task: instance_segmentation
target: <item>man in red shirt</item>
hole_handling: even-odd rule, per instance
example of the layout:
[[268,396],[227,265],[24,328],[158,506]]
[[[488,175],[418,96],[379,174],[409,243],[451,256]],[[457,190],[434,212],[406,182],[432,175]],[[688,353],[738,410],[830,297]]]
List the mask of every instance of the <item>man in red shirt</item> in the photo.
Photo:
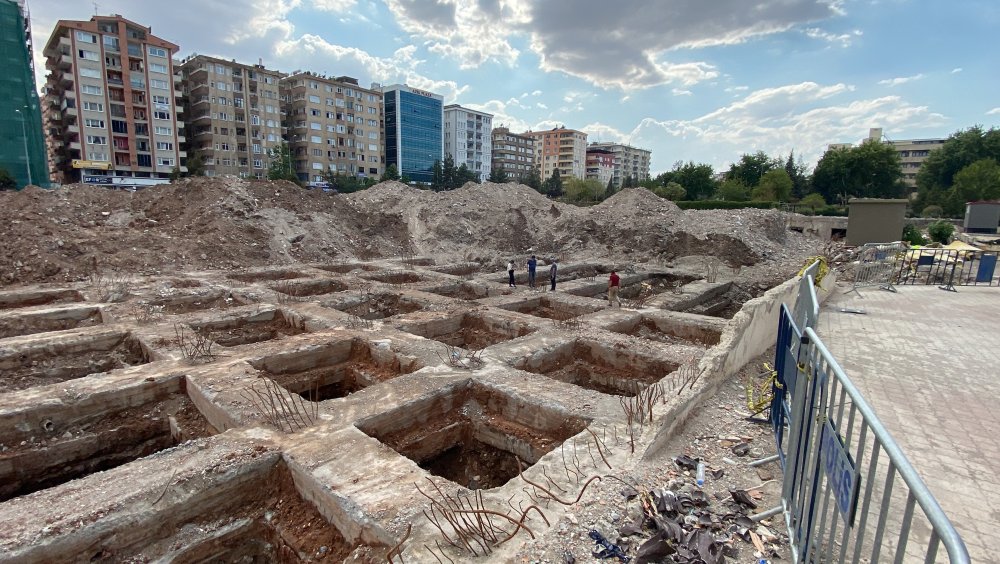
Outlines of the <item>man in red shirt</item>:
[[622,306],[618,297],[618,293],[620,288],[620,278],[613,269],[610,274],[608,288],[608,298],[610,307],[617,304],[619,308]]

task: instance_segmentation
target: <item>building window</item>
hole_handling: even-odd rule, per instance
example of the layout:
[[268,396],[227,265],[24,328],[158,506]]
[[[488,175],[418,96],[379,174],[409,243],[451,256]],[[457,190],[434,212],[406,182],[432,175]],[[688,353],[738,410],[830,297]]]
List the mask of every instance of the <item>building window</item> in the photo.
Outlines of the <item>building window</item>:
[[167,142],[157,142],[156,145],[156,149],[159,150],[173,150],[173,143]]
[[90,127],[104,129],[105,127],[105,120],[96,119],[85,119],[85,126]]
[[87,135],[86,140],[88,144],[101,145],[107,145],[107,136],[97,136]]
[[98,61],[99,57],[97,52],[82,49],[78,52],[80,60],[81,59],[93,61]]
[[255,169],[259,169],[263,168],[263,163],[262,159],[253,159],[253,166]]
[[172,127],[156,126],[155,129],[155,134],[160,135],[172,135]]
[[167,81],[158,79],[150,79],[150,86],[153,88],[164,89],[168,89],[169,85]]
[[79,70],[80,77],[97,78],[101,78],[101,74],[99,70],[95,69],[81,67]]
[[252,144],[252,150],[254,154],[261,154],[262,152],[262,148],[260,144],[254,143],[256,144]]
[[318,136],[311,136],[310,138],[310,142],[313,143],[322,143],[322,137]]
[[170,113],[165,111],[153,111],[153,118],[163,120],[169,120],[171,117]]
[[322,130],[322,127],[320,123],[312,122],[310,122],[310,129],[315,130]]
[[167,51],[162,48],[150,46],[148,50],[149,55],[153,56],[162,57],[167,57]]
[[174,162],[175,162],[174,158],[157,157],[157,166],[174,166]]
[[254,125],[259,126],[261,123],[260,117],[256,115],[251,115],[250,117],[250,121],[251,125]]
[[319,104],[321,103],[321,100],[319,96],[315,95],[310,95],[308,98],[310,103]]
[[90,102],[84,101],[83,104],[83,109],[87,111],[104,112],[104,107],[103,103],[94,102]]
[[150,63],[149,68],[150,72],[154,72],[164,74],[166,74],[168,71],[167,65],[162,64],[158,63]]

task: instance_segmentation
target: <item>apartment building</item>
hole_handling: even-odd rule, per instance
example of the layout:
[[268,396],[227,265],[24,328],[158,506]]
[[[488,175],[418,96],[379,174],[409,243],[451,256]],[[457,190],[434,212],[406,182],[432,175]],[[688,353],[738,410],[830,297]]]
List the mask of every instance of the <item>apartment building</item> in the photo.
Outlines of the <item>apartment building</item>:
[[535,139],[535,161],[543,180],[552,176],[554,170],[559,168],[561,177],[573,177],[581,179],[585,178],[587,139],[586,133],[560,127],[551,130],[535,132],[531,131],[521,134]]
[[249,65],[230,60],[194,54],[179,62],[178,66],[183,77],[184,113],[187,124],[185,131],[191,156],[198,154],[203,159],[206,176],[234,175],[246,178],[266,178],[269,161],[269,151],[282,143],[282,113],[279,81],[284,75],[277,71],[266,69],[263,64]]
[[178,49],[177,45],[151,34],[149,28],[116,15],[92,17],[89,21],[59,20],[44,49],[48,73],[44,106],[45,124],[49,142],[54,179],[60,182],[79,182],[126,187],[140,187],[166,182],[174,169],[186,170],[182,162],[186,155],[179,147],[185,142],[182,122],[178,120],[181,75],[175,69],[172,57]]
[[602,185],[607,186],[608,182],[613,180],[614,172],[614,165],[615,157],[613,152],[605,148],[589,147],[586,152],[586,178],[599,181]]
[[513,181],[525,181],[533,168],[535,168],[535,139],[530,136],[513,133],[506,127],[497,127],[492,130],[492,150],[491,169],[504,171],[509,179]]
[[300,180],[307,183],[324,183],[327,174],[343,174],[353,176],[378,178],[384,171],[383,145],[380,131],[382,111],[382,94],[377,84],[369,88],[361,88],[356,79],[345,76],[332,78],[310,72],[296,71],[281,80],[281,90],[286,116],[287,136],[296,172]]
[[20,187],[32,184],[44,187],[49,187],[49,177],[41,114],[41,105],[36,90],[32,57],[33,46],[29,19],[24,0],[0,0],[0,71],[4,79],[0,82],[0,131],[5,132],[0,137],[0,166],[8,171]]
[[[941,138],[902,140],[891,140],[883,134],[883,128],[870,128],[868,137],[861,142],[870,141],[880,142],[892,145],[899,155],[902,175],[902,179],[906,186],[910,197],[916,197],[916,176],[923,163],[933,151],[942,147],[946,140]],[[839,149],[849,149],[855,145],[851,143],[828,143],[828,150]]]
[[630,177],[639,182],[650,179],[650,163],[651,151],[625,144],[605,142],[590,143],[589,149],[607,149],[614,155],[614,167],[612,179],[613,185],[620,188],[626,178]]
[[456,104],[443,107],[444,129],[444,154],[452,156],[456,167],[465,164],[468,169],[477,175],[479,182],[485,181],[489,177],[492,158],[492,114],[465,108]]
[[443,160],[444,149],[443,132],[443,96],[404,85],[396,84],[383,88],[386,167],[393,164],[401,175],[408,176],[412,181],[430,184],[433,179],[433,166],[435,161]]

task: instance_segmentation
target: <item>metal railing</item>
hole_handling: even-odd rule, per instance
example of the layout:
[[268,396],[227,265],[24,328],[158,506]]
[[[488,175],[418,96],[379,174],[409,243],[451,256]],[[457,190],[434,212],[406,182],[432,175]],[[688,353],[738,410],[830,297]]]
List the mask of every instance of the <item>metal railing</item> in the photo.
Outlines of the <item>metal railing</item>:
[[849,292],[855,292],[860,296],[859,288],[868,287],[878,287],[882,289],[895,292],[893,284],[894,276],[897,272],[898,262],[903,253],[909,249],[908,245],[903,242],[878,244],[872,243],[862,245],[858,250],[858,259],[855,269],[855,277],[853,285]]
[[781,507],[760,515],[784,512],[794,562],[877,562],[891,558],[894,562],[917,559],[936,563],[942,544],[952,564],[970,562],[966,547],[950,521],[879,418],[813,330],[818,310],[811,274],[806,270],[800,290],[794,314],[782,304],[779,322],[775,362],[777,375],[770,414],[778,451],[777,458],[784,472]]
[[907,250],[901,254],[893,278],[898,285],[925,285],[938,284],[944,289],[955,291],[955,286],[1000,286],[997,269],[998,251],[967,250],[943,248],[921,248]]

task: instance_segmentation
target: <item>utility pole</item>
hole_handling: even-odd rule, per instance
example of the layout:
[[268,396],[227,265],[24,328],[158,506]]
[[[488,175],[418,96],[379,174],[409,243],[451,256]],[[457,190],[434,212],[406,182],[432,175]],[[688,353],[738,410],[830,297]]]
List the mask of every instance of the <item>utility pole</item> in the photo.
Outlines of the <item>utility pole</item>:
[[[25,123],[26,119],[26,113],[18,109],[13,110],[21,116],[22,138],[24,150],[25,162],[28,180],[28,185],[34,184],[33,183],[30,167],[30,162],[29,157]],[[24,105],[23,109],[27,109],[28,107]]]

